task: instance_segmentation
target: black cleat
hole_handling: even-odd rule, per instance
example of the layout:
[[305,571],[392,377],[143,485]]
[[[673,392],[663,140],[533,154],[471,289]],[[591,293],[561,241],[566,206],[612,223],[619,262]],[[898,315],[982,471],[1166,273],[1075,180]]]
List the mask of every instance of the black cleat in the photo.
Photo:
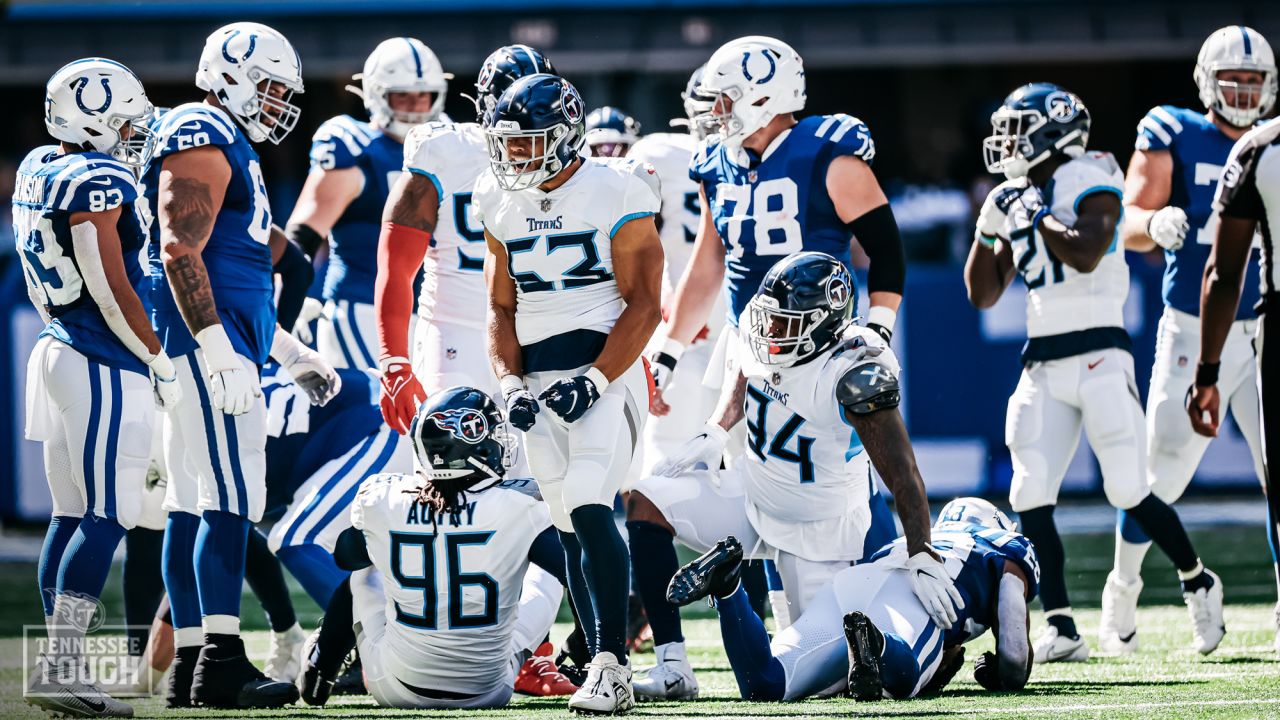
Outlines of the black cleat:
[[176,649],[168,680],[168,687],[166,693],[166,707],[172,709],[191,707],[191,688],[195,669],[201,649],[199,646],[189,646]]
[[724,598],[736,591],[741,582],[743,551],[740,542],[732,535],[719,542],[710,550],[678,570],[669,584],[666,595],[668,601],[677,606],[685,606],[708,596]]
[[246,656],[242,639],[237,636],[223,635],[201,648],[192,681],[190,697],[193,704],[216,708],[242,709],[249,708],[274,708],[292,704],[299,699],[299,690],[292,684],[270,679],[255,667]]
[[864,613],[853,611],[844,616],[844,630],[848,648],[849,665],[848,684],[848,694],[859,701],[874,701],[883,699],[883,688],[880,663],[885,643],[884,635],[870,620]]
[[307,705],[324,706],[332,692],[337,674],[324,672],[321,667],[320,648],[318,642],[321,630],[317,628],[308,638],[303,648],[302,668],[297,682],[301,698]]
[[369,694],[365,685],[362,664],[359,654],[358,649],[352,649],[347,658],[334,684],[333,691],[334,695],[352,696]]

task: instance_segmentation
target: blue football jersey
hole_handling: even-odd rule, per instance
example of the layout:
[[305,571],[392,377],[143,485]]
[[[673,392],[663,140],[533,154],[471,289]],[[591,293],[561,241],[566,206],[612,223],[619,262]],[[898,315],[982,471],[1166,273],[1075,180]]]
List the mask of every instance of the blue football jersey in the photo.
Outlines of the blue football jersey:
[[849,115],[808,116],[776,140],[761,158],[747,149],[735,150],[724,146],[716,135],[708,138],[691,158],[689,175],[704,188],[716,228],[726,250],[726,285],[728,321],[734,326],[769,269],[780,259],[800,251],[822,251],[849,265],[851,232],[837,214],[824,183],[832,159],[847,154],[871,163],[875,147],[865,123]]
[[[960,644],[980,635],[993,624],[998,609],[997,590],[1007,562],[1017,563],[1031,584],[1028,601],[1037,595],[1040,572],[1033,546],[1025,537],[1015,532],[966,523],[950,522],[937,525],[932,530],[931,543],[943,561],[949,576],[953,579],[966,605],[958,611],[958,620],[944,635],[944,645],[949,647]],[[887,555],[900,546],[905,547],[905,537],[883,548],[872,557],[872,562]]]
[[362,172],[364,180],[361,192],[346,209],[331,231],[329,262],[324,284],[323,297],[327,300],[345,300],[362,303],[373,303],[378,241],[383,210],[390,189],[401,172],[404,160],[402,143],[367,123],[342,115],[326,121],[314,134],[310,153],[311,169],[316,170],[332,170],[356,167]]
[[90,360],[110,367],[147,374],[147,368],[111,331],[83,281],[79,259],[75,257],[69,223],[71,215],[78,212],[104,212],[122,208],[117,225],[126,272],[131,285],[145,299],[145,277],[139,257],[145,241],[145,231],[134,208],[139,196],[133,171],[107,155],[96,152],[63,154],[58,146],[46,144],[29,153],[18,169],[12,203],[14,236],[29,288],[51,318],[42,335],[49,335],[69,345]]
[[[1166,266],[1163,281],[1163,297],[1165,304],[1183,312],[1199,316],[1203,271],[1216,233],[1218,220],[1211,209],[1221,171],[1234,144],[1204,113],[1171,106],[1159,106],[1152,109],[1138,124],[1135,149],[1142,151],[1168,150],[1174,160],[1169,204],[1183,209],[1187,214],[1189,229],[1183,245],[1177,252],[1165,250]],[[1236,319],[1252,317],[1254,306],[1259,299],[1258,255],[1256,250],[1247,266],[1244,287]]]
[[165,158],[178,152],[208,145],[221,149],[231,167],[231,176],[210,237],[202,253],[217,310],[234,349],[260,365],[267,360],[276,322],[272,265],[269,240],[272,217],[258,156],[241,130],[225,112],[204,103],[189,103],[161,113],[151,126],[157,137],[155,152],[143,172],[141,182],[143,198],[139,204],[145,221],[150,225],[149,272],[152,283],[153,323],[167,352],[174,358],[197,348],[169,288],[160,254],[160,224],[154,221],[160,174]]

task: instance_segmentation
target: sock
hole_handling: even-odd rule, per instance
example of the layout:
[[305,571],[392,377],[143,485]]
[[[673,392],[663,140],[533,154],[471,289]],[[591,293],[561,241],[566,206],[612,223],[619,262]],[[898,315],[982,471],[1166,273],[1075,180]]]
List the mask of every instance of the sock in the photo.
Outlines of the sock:
[[201,520],[195,515],[177,511],[169,513],[164,539],[162,572],[175,632],[185,628],[201,628],[201,618],[199,598],[197,590],[194,561],[195,542]]
[[1078,638],[1078,633],[1070,607],[1065,607],[1052,611],[1055,613],[1046,616],[1046,622],[1051,626],[1057,628],[1059,635],[1071,638]]
[[655,646],[684,641],[678,607],[666,600],[666,588],[679,567],[672,534],[657,524],[645,521],[627,521],[626,526],[628,534],[636,590],[643,602],[653,635]]
[[98,602],[96,597],[73,593],[59,593],[55,601],[52,621],[48,626],[50,648],[47,655],[59,669],[65,673],[76,667],[83,657],[84,636],[90,620],[98,608]]
[[338,567],[332,555],[321,546],[316,544],[305,544],[281,548],[275,556],[302,586],[309,596],[322,608],[327,606],[342,583],[349,578],[350,573]]
[[781,663],[772,655],[769,636],[762,621],[752,608],[745,590],[741,586],[729,598],[713,600],[718,612],[724,646],[743,699],[757,701],[781,701],[785,695],[786,685],[785,671]]
[[788,627],[793,623],[790,614],[790,606],[785,593],[783,582],[775,561],[767,558],[763,563],[768,598],[775,625],[775,632],[780,631]]
[[115,520],[87,515],[80,522],[75,534],[65,548],[58,574],[57,587],[59,596],[69,593],[96,599],[100,597],[110,570],[114,553],[126,530]]
[[628,549],[614,520],[611,506],[588,505],[572,510],[570,517],[582,550],[584,570],[596,620],[597,636],[597,652],[608,652],[613,654],[619,663],[626,664],[627,612],[631,570]]
[[122,572],[122,582],[124,597],[124,608],[129,644],[128,650],[131,655],[139,656],[144,652],[151,624],[165,593],[161,568],[164,532],[135,526],[125,534],[126,549]]
[[53,516],[50,521],[40,555],[37,578],[45,617],[49,618],[53,615],[57,589],[57,576],[65,549],[78,528],[81,518],[72,516]]
[[[238,619],[240,611],[240,599],[245,572],[245,563],[250,522],[247,518],[223,511],[204,511],[195,542],[195,575],[200,608],[206,634],[238,634]],[[235,618],[236,630],[231,630],[229,621],[224,618]],[[211,629],[209,618],[218,616]]]
[[765,618],[770,599],[768,585],[764,566],[765,560],[744,560],[741,578],[742,584],[746,590],[753,610],[762,620]]
[[1177,569],[1187,571],[1197,567],[1199,559],[1183,526],[1175,511],[1152,493],[1137,505],[1127,511],[1144,531],[1169,557]]
[[[1034,547],[1041,567],[1040,591],[1041,601],[1046,612],[1069,607],[1069,602],[1065,579],[1065,556],[1061,540],[1053,519],[1054,506],[1044,506],[1019,513],[1023,533]],[[1070,636],[1076,636],[1073,630]],[[1060,627],[1060,633],[1065,634]]]
[[1130,584],[1141,579],[1142,564],[1152,542],[1134,518],[1123,510],[1117,510],[1117,526],[1114,568],[1120,579]]
[[[882,685],[893,697],[901,699],[910,697],[919,681],[921,671],[919,663],[912,647],[900,636],[894,633],[883,632],[885,644],[881,659],[881,671]],[[920,637],[919,641],[926,641],[931,635],[927,632]],[[935,652],[941,652],[941,643],[939,643]],[[922,650],[925,642],[920,642]]]
[[272,631],[278,633],[286,631],[298,622],[292,603],[280,561],[270,550],[267,538],[260,530],[251,526],[248,535],[245,569],[245,579],[256,596],[269,620]]
[[1186,571],[1178,571],[1181,586],[1183,593],[1194,593],[1202,589],[1206,590],[1213,587],[1214,583],[1212,576],[1205,572],[1203,564],[1197,561],[1196,566],[1190,570]]
[[858,562],[865,562],[876,552],[885,545],[890,543],[899,537],[893,513],[889,507],[884,493],[876,492],[869,499],[869,508],[871,512],[871,522],[864,540],[864,555]]
[[350,586],[350,575],[342,580],[332,594],[319,629],[317,644],[319,651],[319,660],[316,665],[324,677],[334,677],[340,669],[342,663],[350,651],[357,644],[353,626],[353,599]]
[[575,534],[558,531],[564,549],[569,592],[572,606],[579,625],[583,630],[589,654],[593,657],[598,650],[595,613],[586,578],[584,558],[581,547]]

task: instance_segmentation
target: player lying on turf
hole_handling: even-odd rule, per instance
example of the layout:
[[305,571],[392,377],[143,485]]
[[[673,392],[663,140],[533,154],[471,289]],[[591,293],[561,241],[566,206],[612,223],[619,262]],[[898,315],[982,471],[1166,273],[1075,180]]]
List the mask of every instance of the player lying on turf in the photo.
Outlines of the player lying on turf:
[[932,546],[942,558],[949,577],[964,599],[949,630],[936,624],[914,592],[907,568],[906,540],[900,539],[877,551],[870,562],[843,570],[817,593],[804,613],[770,642],[763,622],[751,609],[740,583],[742,547],[733,536],[719,542],[715,548],[680,569],[667,591],[670,602],[684,606],[708,595],[718,611],[725,647],[743,699],[765,701],[795,700],[846,691],[858,700],[903,699],[942,690],[963,663],[963,644],[991,629],[996,639],[996,651],[984,653],[974,664],[974,679],[988,690],[1019,690],[1026,685],[1032,666],[1027,603],[1036,596],[1039,574],[1035,553],[1027,539],[1014,531],[1012,522],[991,504],[978,498],[959,498],[945,506],[932,530]]

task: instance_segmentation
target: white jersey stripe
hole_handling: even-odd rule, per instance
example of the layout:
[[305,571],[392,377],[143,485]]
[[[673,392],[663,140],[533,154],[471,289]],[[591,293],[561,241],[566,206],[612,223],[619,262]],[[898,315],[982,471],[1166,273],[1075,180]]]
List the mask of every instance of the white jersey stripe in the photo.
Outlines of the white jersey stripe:
[[1167,145],[1171,143],[1173,139],[1171,134],[1158,122],[1154,120],[1148,115],[1143,118],[1139,123],[1139,128],[1148,130]]
[[1183,125],[1177,118],[1162,107],[1156,106],[1149,113],[1154,115],[1161,121],[1172,129],[1175,133],[1181,133],[1183,129]]

